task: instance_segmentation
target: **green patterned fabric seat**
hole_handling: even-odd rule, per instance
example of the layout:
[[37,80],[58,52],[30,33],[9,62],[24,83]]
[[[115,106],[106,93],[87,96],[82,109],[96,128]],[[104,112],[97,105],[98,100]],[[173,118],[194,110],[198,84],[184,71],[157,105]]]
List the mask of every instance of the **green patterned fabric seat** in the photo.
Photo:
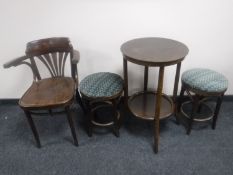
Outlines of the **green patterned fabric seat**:
[[123,88],[123,82],[122,78],[118,75],[113,73],[105,72],[98,72],[100,73],[96,73],[89,75],[83,79],[80,83],[80,90],[81,94],[87,97],[92,98],[100,98],[111,97],[118,94],[122,92]]
[[228,84],[228,80],[221,74],[215,71],[208,69],[200,68],[196,68],[194,69],[188,70],[183,73],[181,79],[184,84],[189,86],[190,88],[209,93],[219,93],[224,92],[227,90]]

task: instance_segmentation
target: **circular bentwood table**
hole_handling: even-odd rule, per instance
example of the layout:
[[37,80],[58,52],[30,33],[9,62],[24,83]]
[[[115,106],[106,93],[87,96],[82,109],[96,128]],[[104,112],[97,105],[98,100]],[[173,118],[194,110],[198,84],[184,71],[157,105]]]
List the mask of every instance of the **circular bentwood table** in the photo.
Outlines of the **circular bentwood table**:
[[[166,118],[170,116],[174,113],[174,105],[177,94],[180,73],[181,63],[183,61],[189,50],[183,43],[174,40],[163,38],[159,38],[154,37],[150,38],[140,38],[131,40],[124,43],[121,47],[121,51],[123,54],[124,61],[123,65],[124,75],[124,84],[125,82],[124,96],[125,108],[128,109],[137,117],[142,119],[154,121],[154,150],[156,154],[158,152],[159,134],[159,121]],[[144,66],[144,90],[136,93],[129,97],[128,94],[128,72],[127,61],[140,65]],[[176,65],[176,70],[173,93],[173,97],[172,99],[165,94],[162,93],[163,86],[164,72],[165,66]],[[149,67],[159,67],[159,74],[158,78],[157,91],[152,91],[147,89],[148,79],[148,73]]]

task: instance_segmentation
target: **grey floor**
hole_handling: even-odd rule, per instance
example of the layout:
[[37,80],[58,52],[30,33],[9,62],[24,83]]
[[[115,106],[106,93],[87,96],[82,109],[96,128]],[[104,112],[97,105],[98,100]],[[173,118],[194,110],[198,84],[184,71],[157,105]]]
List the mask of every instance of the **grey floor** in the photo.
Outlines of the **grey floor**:
[[73,115],[75,119],[79,142],[79,147],[75,147],[72,143],[72,137],[65,116],[61,114],[53,116],[34,117],[39,133],[42,144],[42,148],[38,149],[35,145],[34,139],[23,112],[16,104],[0,104],[0,175],[54,175],[69,175],[74,174],[87,175],[91,174],[104,175],[110,175],[153,174],[166,175],[164,174],[181,175],[233,175],[233,102],[224,100],[221,110],[216,130],[212,130],[209,123],[199,125],[195,125],[190,136],[186,136],[184,126],[176,124],[173,117],[161,123],[160,136],[159,153],[155,155],[152,148],[153,144],[152,123],[139,120],[128,115],[123,126],[120,130],[120,138],[116,138],[110,130],[95,129],[93,137],[89,138],[85,132],[83,120],[84,116],[78,105],[73,105]]

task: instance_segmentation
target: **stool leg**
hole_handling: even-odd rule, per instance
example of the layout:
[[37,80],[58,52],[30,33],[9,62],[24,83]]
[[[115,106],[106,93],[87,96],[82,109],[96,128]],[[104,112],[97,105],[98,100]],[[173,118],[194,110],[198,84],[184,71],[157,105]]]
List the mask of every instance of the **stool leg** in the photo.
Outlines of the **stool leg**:
[[[119,128],[123,125],[125,117],[123,116],[127,114],[127,108],[125,107],[126,105],[125,104],[124,97],[119,97],[119,101],[117,107],[119,110],[120,114],[118,124],[119,124]],[[121,108],[120,106],[121,102],[122,102],[124,106]]]
[[24,110],[24,112],[26,116],[27,119],[32,131],[37,144],[37,147],[40,148],[41,148],[41,146],[39,136],[36,128],[32,118],[30,112],[26,110]]
[[[197,110],[197,113],[200,113],[202,109],[202,103],[199,103]],[[201,96],[199,100],[202,100],[204,97],[205,96]]]
[[181,62],[177,64],[176,69],[175,79],[173,93],[173,101],[175,106],[174,107],[174,112],[176,120],[176,123],[179,124],[179,118],[178,118],[179,116],[177,114],[177,104],[178,100],[177,99],[177,95],[179,80],[180,74]]
[[114,119],[113,117],[114,123],[113,127],[114,131],[114,132],[117,138],[118,136],[119,138],[119,124],[118,115],[117,108],[117,104],[116,100],[112,100],[113,108],[114,117],[113,115]]
[[89,100],[87,103],[87,122],[86,120],[87,124],[87,132],[89,137],[92,137],[92,130],[93,124],[92,123],[94,112],[92,110],[91,105]]
[[194,117],[197,111],[199,104],[198,105],[199,101],[199,100],[197,96],[195,97],[194,98],[194,102],[192,103],[194,103],[192,107],[192,110],[188,124],[188,126],[186,134],[189,135],[191,131]]
[[123,61],[123,67],[124,83],[124,90],[123,103],[124,107],[123,105],[123,110],[122,114],[120,118],[120,127],[124,121],[125,121],[128,110],[128,70],[127,63],[127,59],[124,58]]
[[78,146],[78,142],[76,134],[75,129],[72,118],[70,110],[70,107],[69,106],[65,107],[65,108],[67,115],[67,120],[68,120],[71,131],[73,138],[75,147],[76,146]]
[[222,102],[223,95],[222,95],[218,97],[216,106],[213,118],[212,127],[212,129],[215,129],[216,125],[216,123],[219,112]]
[[181,106],[183,102],[183,100],[185,89],[183,85],[182,85],[180,93],[180,96],[178,100],[178,104],[176,106],[176,112],[175,110],[176,120],[177,124],[181,124],[180,123],[179,115]]

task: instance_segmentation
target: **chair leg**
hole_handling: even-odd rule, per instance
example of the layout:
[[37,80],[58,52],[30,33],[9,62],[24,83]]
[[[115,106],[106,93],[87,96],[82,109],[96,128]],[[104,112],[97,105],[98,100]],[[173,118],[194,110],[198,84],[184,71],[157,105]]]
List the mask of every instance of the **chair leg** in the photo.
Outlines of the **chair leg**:
[[218,97],[216,106],[213,118],[212,127],[212,129],[215,129],[216,125],[216,123],[219,112],[222,102],[223,95],[222,95]]
[[114,122],[113,127],[115,136],[118,137],[119,137],[120,133],[119,135],[119,122],[118,118],[117,105],[117,100],[115,99],[116,100],[112,100],[113,108],[114,117],[113,115],[114,119],[113,117]]
[[192,107],[192,110],[188,124],[188,126],[186,134],[189,135],[191,132],[193,122],[195,114],[196,114],[199,104],[198,105],[199,101],[199,100],[197,96],[195,97],[194,98],[194,102],[192,103],[194,103]]
[[78,142],[76,134],[74,125],[71,114],[70,110],[70,106],[69,106],[65,107],[65,108],[67,115],[67,120],[68,120],[71,131],[73,138],[75,147],[76,146],[78,146]]
[[37,147],[40,148],[41,148],[41,145],[38,133],[32,118],[30,112],[26,110],[24,110],[24,112],[26,116],[28,122],[33,133],[34,137],[36,141]]
[[87,112],[82,101],[80,94],[77,89],[76,92],[76,98],[77,102],[80,106],[85,114],[87,113]]
[[178,100],[178,105],[177,103],[175,114],[176,118],[176,122],[179,126],[180,122],[179,115],[181,106],[183,101],[184,94],[185,90],[184,86],[182,85],[180,93],[180,96]]

